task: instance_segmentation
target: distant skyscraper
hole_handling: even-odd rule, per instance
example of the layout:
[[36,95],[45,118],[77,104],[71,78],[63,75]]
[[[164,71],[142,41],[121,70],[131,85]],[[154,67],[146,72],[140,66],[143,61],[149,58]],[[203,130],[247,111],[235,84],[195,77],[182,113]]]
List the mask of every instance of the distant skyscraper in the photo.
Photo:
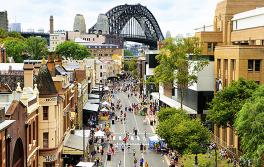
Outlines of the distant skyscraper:
[[21,32],[21,23],[11,23],[9,26],[9,31],[12,31]]
[[86,27],[85,20],[83,16],[84,15],[78,14],[77,13],[74,20],[73,31],[77,31],[81,33],[82,34],[86,33]]
[[166,38],[171,38],[171,32],[169,31],[167,31],[166,36]]
[[104,14],[99,14],[96,25],[96,29],[99,34],[109,34],[109,26],[108,17]]
[[53,34],[54,32],[54,21],[53,16],[50,16],[50,34]]
[[0,28],[4,29],[4,30],[8,31],[8,24],[7,11],[4,11],[0,12]]

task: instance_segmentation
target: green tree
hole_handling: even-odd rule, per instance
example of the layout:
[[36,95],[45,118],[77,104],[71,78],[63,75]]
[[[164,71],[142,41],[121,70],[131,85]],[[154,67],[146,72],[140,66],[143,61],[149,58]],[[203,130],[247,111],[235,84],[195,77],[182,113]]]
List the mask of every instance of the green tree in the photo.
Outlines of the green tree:
[[208,63],[208,61],[201,58],[200,53],[201,55],[201,49],[199,46],[199,40],[196,38],[187,38],[176,41],[171,38],[169,38],[164,41],[164,46],[161,50],[159,55],[157,57],[159,64],[154,70],[154,75],[158,81],[164,84],[173,84],[180,92],[180,98],[181,108],[183,107],[184,93],[187,88],[197,82],[197,73],[201,71]]
[[131,56],[132,58],[133,54],[132,52],[128,50],[124,50],[124,56]]
[[237,117],[235,123],[235,127],[237,131],[238,136],[241,138],[241,146],[244,154],[244,158],[253,160],[253,161],[257,167],[261,167],[264,166],[264,95],[264,86],[260,86],[255,92],[253,95],[253,97],[244,104],[242,109],[238,112]]
[[161,108],[160,112],[159,113],[157,117],[161,119],[157,128],[157,134],[167,142],[169,147],[170,147],[177,150],[178,151],[182,154],[195,153],[204,153],[207,149],[207,144],[209,144],[210,140],[210,133],[208,129],[204,127],[200,121],[201,120],[191,119],[184,110],[178,110],[174,108]]
[[47,56],[48,52],[48,47],[46,39],[45,39],[41,37],[30,37],[25,40],[26,44],[26,50],[30,57],[32,57],[34,59],[38,60],[42,59],[42,58]]
[[9,32],[6,34],[10,37],[22,39],[24,39],[24,37],[18,32],[13,31]]
[[66,58],[71,58],[77,60],[81,60],[90,56],[91,55],[87,48],[84,46],[76,43],[72,41],[66,41],[60,44],[56,47],[56,51],[55,52],[60,55]]
[[9,57],[13,57],[14,61],[17,63],[22,63],[25,58],[25,53],[26,47],[25,42],[21,39],[9,37],[8,37],[4,39],[4,43],[6,50],[7,56]]
[[[169,119],[170,117],[176,114],[181,115],[183,113],[182,110],[169,107],[165,107],[167,108],[161,108],[161,109],[157,114],[159,122],[162,122]],[[187,118],[187,116],[184,112],[183,116]]]
[[128,72],[134,77],[136,77],[134,78],[138,77],[137,62],[137,58],[132,58],[131,60],[127,61],[124,62],[124,70]]
[[3,30],[5,29],[0,28],[0,38],[3,38],[1,39],[8,37],[8,35],[7,31]]
[[249,81],[241,78],[237,81],[233,82],[227,87],[224,90],[217,92],[213,99],[209,105],[209,111],[206,118],[218,125],[225,126],[228,124],[232,126],[236,117],[237,113],[239,112],[246,101],[247,100],[252,96],[253,92],[257,89],[258,85],[253,81]]

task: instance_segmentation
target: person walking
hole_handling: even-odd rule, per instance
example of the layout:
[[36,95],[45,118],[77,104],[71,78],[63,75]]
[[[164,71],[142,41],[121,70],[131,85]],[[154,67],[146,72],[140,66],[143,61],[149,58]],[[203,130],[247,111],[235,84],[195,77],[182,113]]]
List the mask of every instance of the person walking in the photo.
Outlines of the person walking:
[[134,158],[134,167],[138,166],[137,165],[137,160],[135,156]]
[[140,167],[143,167],[144,161],[143,156],[140,160]]
[[143,151],[143,147],[144,147],[142,143],[140,144],[140,148],[141,154]]
[[104,154],[104,149],[102,149],[101,152],[101,156],[105,155]]
[[121,160],[119,160],[118,165],[118,167],[121,167]]
[[147,160],[145,163],[145,167],[149,167],[148,162]]
[[137,136],[138,129],[137,131],[136,127],[134,132],[135,134],[135,136]]

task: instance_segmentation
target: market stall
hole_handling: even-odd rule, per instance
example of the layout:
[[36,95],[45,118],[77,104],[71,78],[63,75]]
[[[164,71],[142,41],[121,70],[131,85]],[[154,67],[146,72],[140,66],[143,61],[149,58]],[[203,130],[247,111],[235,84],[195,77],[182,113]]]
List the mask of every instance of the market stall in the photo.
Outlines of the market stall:
[[165,145],[164,139],[161,139],[158,135],[154,135],[154,136],[149,137],[149,149],[155,150],[159,150],[163,149],[166,144]]
[[109,120],[109,114],[110,116],[109,111],[107,108],[102,108],[100,111],[99,115],[99,119],[102,121],[106,121]]

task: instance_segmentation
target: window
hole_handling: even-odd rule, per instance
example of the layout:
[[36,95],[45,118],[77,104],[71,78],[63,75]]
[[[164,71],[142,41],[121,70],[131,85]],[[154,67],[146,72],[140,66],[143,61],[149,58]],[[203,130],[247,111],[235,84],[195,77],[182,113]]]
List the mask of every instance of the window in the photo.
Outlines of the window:
[[48,108],[49,110],[48,106],[43,106],[43,120],[48,120]]
[[28,138],[29,144],[32,144],[32,139],[31,141],[32,137],[31,139],[32,135],[31,137],[31,126],[30,124],[28,129],[29,131],[29,137]]
[[248,71],[253,71],[253,62],[255,61],[251,60],[248,60]]
[[208,49],[208,51],[212,51],[213,45],[212,43],[208,43],[208,47],[207,45]]
[[232,72],[231,70],[232,74],[232,81],[235,80],[235,76],[236,66],[236,61],[237,60],[233,59],[231,61],[231,68]]
[[43,148],[48,148],[49,138],[49,133],[48,132],[44,132],[43,135]]
[[260,83],[260,81],[254,81],[259,85]]
[[36,133],[35,131],[36,129],[36,122],[34,120],[33,125],[33,140],[36,140],[36,135],[35,137]]
[[100,69],[102,69],[102,65],[101,64]]
[[261,64],[260,60],[255,60],[255,71],[259,72],[260,70],[260,64]]
[[102,77],[102,72],[100,72],[100,77]]

